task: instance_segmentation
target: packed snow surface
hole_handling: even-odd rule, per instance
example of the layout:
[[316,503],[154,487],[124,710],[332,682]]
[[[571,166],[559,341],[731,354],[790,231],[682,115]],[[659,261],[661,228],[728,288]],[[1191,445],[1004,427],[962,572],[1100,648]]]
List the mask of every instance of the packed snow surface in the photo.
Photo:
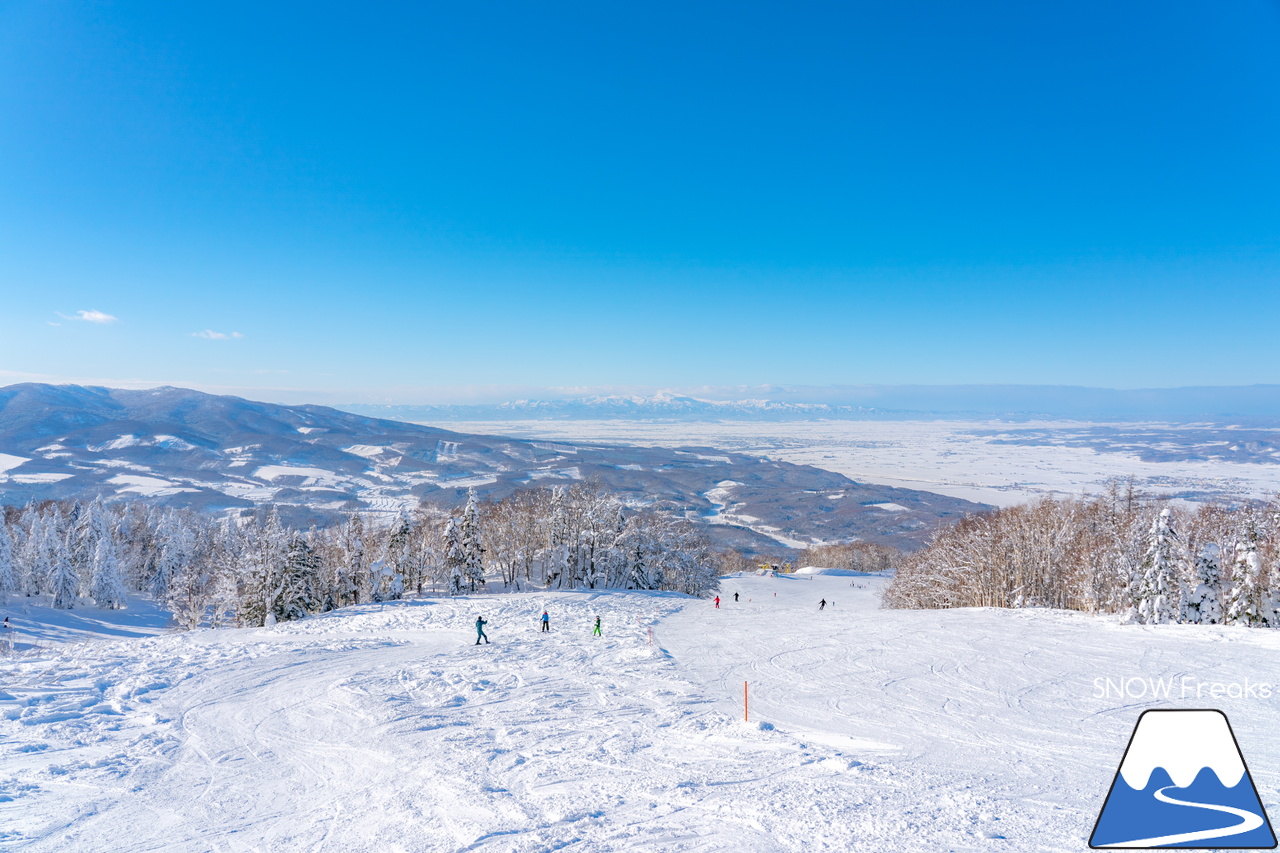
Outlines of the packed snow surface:
[[[725,578],[719,606],[669,593],[571,592],[418,599],[356,608],[271,628],[162,633],[147,613],[4,607],[21,631],[0,692],[0,849],[34,851],[1011,851],[1084,850],[1138,715],[1146,707],[1219,707],[1228,714],[1266,806],[1275,807],[1280,780],[1279,697],[1195,695],[1196,685],[1264,683],[1274,672],[1280,637],[1269,631],[1191,626],[1123,626],[1109,619],[1045,610],[886,611],[878,609],[879,577],[810,576]],[[1102,679],[1167,679],[1174,685],[1168,699],[1101,691]],[[475,614],[483,614],[492,645],[475,646]],[[97,619],[116,639],[89,639]],[[750,722],[743,721],[743,682],[749,683]],[[542,609],[550,611],[552,632],[537,631]],[[590,636],[594,617],[602,618],[603,638]]]

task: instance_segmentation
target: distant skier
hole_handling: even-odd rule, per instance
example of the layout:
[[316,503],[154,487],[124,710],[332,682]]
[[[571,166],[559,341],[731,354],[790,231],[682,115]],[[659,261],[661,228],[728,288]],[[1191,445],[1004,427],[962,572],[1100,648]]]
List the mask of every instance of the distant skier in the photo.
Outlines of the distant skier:
[[821,611],[825,608],[826,604],[826,600],[822,599],[820,602],[820,611]]
[[592,636],[602,636],[601,623],[601,619],[598,615],[595,620]]
[[733,596],[736,604],[739,600],[739,593],[735,592]]
[[484,627],[488,622],[481,617],[478,616],[475,624],[478,636],[475,644],[478,645],[481,643],[481,638],[487,644],[491,643],[484,631]]
[[720,603],[720,599],[718,595],[717,595],[714,600],[715,608],[719,610]]
[[545,609],[541,617],[541,632],[549,632],[549,614]]

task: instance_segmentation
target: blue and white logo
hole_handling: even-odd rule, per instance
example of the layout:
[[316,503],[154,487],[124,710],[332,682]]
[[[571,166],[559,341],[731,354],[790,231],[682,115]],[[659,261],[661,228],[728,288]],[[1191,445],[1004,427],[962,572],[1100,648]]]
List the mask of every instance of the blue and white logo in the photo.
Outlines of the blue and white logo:
[[1139,719],[1090,839],[1091,849],[1144,848],[1272,849],[1278,844],[1225,714],[1216,710],[1148,710]]

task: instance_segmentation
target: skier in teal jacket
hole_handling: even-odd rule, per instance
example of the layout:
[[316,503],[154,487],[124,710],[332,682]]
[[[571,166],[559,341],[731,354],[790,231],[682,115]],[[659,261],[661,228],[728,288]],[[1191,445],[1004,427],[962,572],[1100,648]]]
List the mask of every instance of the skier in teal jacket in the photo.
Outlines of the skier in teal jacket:
[[488,622],[481,617],[478,616],[475,624],[478,636],[475,644],[478,645],[481,643],[481,638],[487,644],[491,643],[484,631],[484,626]]

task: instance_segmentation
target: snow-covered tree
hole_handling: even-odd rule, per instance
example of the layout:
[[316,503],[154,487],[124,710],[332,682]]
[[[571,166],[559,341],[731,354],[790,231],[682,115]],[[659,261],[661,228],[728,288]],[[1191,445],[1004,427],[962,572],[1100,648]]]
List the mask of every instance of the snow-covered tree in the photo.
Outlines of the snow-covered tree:
[[8,526],[3,521],[3,512],[0,510],[0,605],[7,604],[9,596],[15,594],[19,591],[19,584],[17,568],[15,562],[13,543]]
[[466,554],[463,544],[461,528],[457,518],[450,518],[444,534],[444,558],[443,563],[446,574],[448,594],[454,596],[462,594],[465,583]]
[[121,580],[116,547],[112,538],[108,535],[97,538],[92,564],[90,587],[90,595],[97,606],[110,609],[118,609],[126,606],[127,598],[126,591]]
[[357,513],[352,513],[341,530],[337,553],[330,570],[329,599],[325,606],[330,609],[369,601],[368,579],[364,519]]
[[59,547],[54,550],[49,573],[48,587],[52,598],[52,606],[57,609],[70,609],[74,607],[80,584],[80,579],[72,563],[70,542],[64,539]]
[[553,583],[557,586],[572,586],[571,563],[572,534],[565,488],[556,487],[551,490],[548,509],[548,547],[543,562],[544,585],[550,587]]
[[190,529],[190,549],[178,570],[169,577],[164,602],[173,612],[178,623],[189,630],[199,627],[208,619],[210,624],[217,625],[222,623],[228,611],[236,606],[235,571],[242,550],[237,527],[232,523],[228,522],[215,527],[207,523],[191,524]]
[[464,510],[459,528],[459,542],[463,558],[462,572],[469,591],[474,592],[478,589],[484,590],[486,581],[483,558],[484,549],[482,545],[477,503],[474,490],[469,490],[467,503]]
[[404,591],[404,577],[391,560],[387,559],[380,559],[374,561],[370,566],[370,574],[373,585],[373,600],[379,602],[397,600],[403,597]]
[[148,590],[158,601],[168,598],[170,586],[174,578],[184,573],[195,556],[195,533],[187,518],[178,512],[172,510],[162,515],[156,534],[156,553]]
[[1195,560],[1192,575],[1184,586],[1181,614],[1183,622],[1194,624],[1220,624],[1224,617],[1222,597],[1222,574],[1219,560],[1220,550],[1215,543],[1206,543]]
[[80,577],[80,590],[91,597],[98,543],[104,538],[112,538],[106,515],[106,510],[100,495],[86,505],[75,504],[68,516],[68,521],[71,532],[71,546],[72,560]]
[[1255,627],[1264,627],[1270,624],[1271,609],[1270,594],[1263,564],[1259,554],[1256,530],[1249,526],[1237,543],[1233,563],[1233,581],[1228,596],[1226,622]]
[[294,535],[288,545],[280,593],[276,599],[274,611],[278,620],[286,621],[304,618],[308,613],[317,611],[320,606],[319,586],[321,567],[321,560],[307,537]]
[[241,560],[242,590],[237,615],[242,625],[259,626],[275,624],[281,618],[280,602],[288,584],[286,568],[289,545],[289,539],[274,506],[269,506],[247,530]]
[[26,533],[20,549],[21,587],[23,594],[29,597],[41,594],[48,590],[56,553],[61,549],[61,542],[59,537],[57,508],[47,514],[41,514],[32,503],[23,512],[23,523]]
[[[421,573],[423,568],[419,546],[421,539],[414,535],[413,524],[407,513],[402,510],[392,528],[385,547],[383,558],[384,565],[379,573],[376,596],[381,600],[390,600],[400,598],[406,586],[420,586],[422,580]],[[399,577],[399,592],[392,592],[395,576]],[[386,572],[389,567],[390,575]]]
[[1183,574],[1183,560],[1181,543],[1173,527],[1171,510],[1166,507],[1153,520],[1148,539],[1148,547],[1141,566],[1142,572],[1135,598],[1136,621],[1146,624],[1163,624],[1177,621],[1179,600],[1180,580]]

